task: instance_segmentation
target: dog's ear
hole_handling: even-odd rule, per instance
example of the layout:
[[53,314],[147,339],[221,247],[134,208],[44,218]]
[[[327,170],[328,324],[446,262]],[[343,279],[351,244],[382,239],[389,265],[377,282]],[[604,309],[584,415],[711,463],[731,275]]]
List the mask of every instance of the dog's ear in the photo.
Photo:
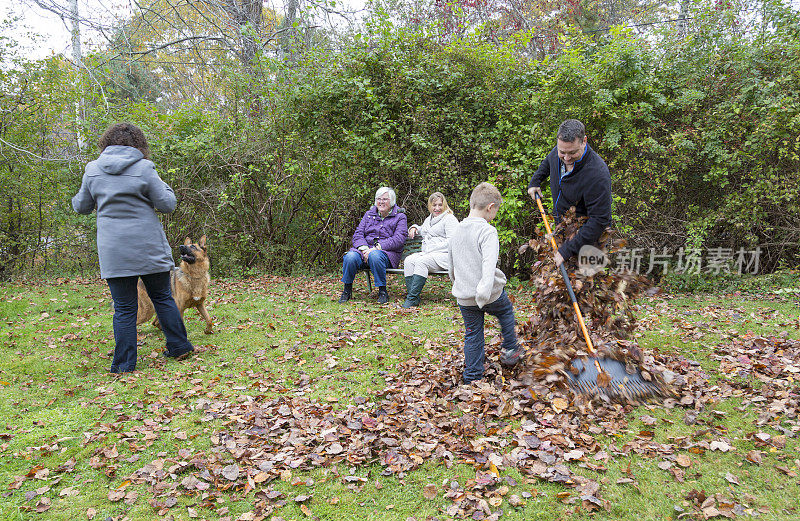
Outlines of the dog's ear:
[[198,244],[202,249],[206,249],[206,235],[202,235],[200,239],[199,240]]
[[186,237],[184,243],[185,246],[187,246],[191,245],[191,241],[190,237]]

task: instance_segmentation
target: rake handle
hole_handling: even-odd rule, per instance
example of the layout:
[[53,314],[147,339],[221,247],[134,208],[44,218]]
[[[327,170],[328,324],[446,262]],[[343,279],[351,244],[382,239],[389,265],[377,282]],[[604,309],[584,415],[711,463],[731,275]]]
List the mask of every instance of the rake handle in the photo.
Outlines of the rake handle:
[[[589,351],[592,356],[596,354],[581,312],[579,308],[575,294],[567,272],[563,262],[559,267],[563,279],[567,289],[583,335]],[[539,210],[550,240],[551,245],[554,251],[558,249],[555,241],[541,201],[541,198],[538,193],[534,193],[534,198]],[[595,360],[598,372],[602,372],[600,368],[599,363]]]

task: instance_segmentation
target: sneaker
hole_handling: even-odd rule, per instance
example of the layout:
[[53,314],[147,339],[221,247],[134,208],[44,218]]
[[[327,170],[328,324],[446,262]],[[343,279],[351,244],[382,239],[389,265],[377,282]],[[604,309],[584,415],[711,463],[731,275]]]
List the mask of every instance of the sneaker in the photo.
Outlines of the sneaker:
[[183,360],[187,358],[193,354],[196,349],[193,348],[186,351],[180,352],[176,354],[168,352],[169,351],[164,351],[164,356],[168,358],[173,358],[176,360]]
[[501,351],[500,361],[502,365],[509,367],[513,367],[523,358],[524,354],[524,350],[522,347],[518,347],[514,350],[505,350]]
[[377,300],[379,304],[384,304],[388,302],[388,293],[385,287],[379,287],[378,298]]

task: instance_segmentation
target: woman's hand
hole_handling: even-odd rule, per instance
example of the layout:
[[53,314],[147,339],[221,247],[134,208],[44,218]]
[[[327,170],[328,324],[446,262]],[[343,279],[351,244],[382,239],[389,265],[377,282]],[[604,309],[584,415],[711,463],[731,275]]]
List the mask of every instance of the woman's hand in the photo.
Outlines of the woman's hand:
[[368,263],[368,259],[369,255],[372,251],[376,250],[378,248],[373,247],[366,250],[360,251],[362,258],[365,263]]
[[412,239],[417,235],[417,228],[415,227],[413,227],[408,230],[408,236],[411,240]]

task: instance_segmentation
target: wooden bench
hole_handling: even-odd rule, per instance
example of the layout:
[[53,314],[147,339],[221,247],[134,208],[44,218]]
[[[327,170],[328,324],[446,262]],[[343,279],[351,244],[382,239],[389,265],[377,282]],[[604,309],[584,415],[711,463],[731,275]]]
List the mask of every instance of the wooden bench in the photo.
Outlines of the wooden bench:
[[[421,236],[417,235],[412,239],[407,239],[404,246],[401,258],[401,261],[398,268],[389,268],[386,270],[387,274],[404,274],[403,263],[406,257],[410,255],[421,251],[422,243]],[[371,294],[372,290],[371,272],[369,268],[361,268],[366,273],[369,291]],[[449,276],[448,271],[444,270],[437,270],[439,271],[430,272],[429,275],[438,275]]]

